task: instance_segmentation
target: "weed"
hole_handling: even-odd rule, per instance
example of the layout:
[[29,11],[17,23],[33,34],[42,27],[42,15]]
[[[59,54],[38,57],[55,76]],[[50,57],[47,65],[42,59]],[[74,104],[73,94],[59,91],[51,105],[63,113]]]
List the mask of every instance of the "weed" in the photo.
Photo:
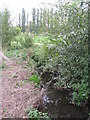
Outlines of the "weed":
[[28,117],[31,118],[37,118],[37,120],[40,120],[40,118],[48,118],[50,120],[47,113],[40,112],[36,109],[33,109],[31,108],[28,114]]
[[5,69],[6,66],[3,62],[2,65],[1,64],[0,68]]
[[14,75],[13,73],[12,78],[17,78],[18,77],[15,73]]
[[8,109],[4,108],[3,112],[6,112],[7,110]]
[[40,80],[38,76],[34,74],[30,76],[28,80],[31,81],[32,81],[37,84],[39,84]]
[[19,86],[19,83],[16,83],[16,86]]
[[27,83],[26,79],[25,81],[24,79],[24,83]]
[[20,81],[19,84],[19,86],[22,86],[23,85],[23,81]]
[[19,87],[23,85],[23,81],[18,82],[20,83],[15,83],[17,84],[15,85]]
[[29,56],[25,53],[22,53],[22,60],[26,60],[28,57]]

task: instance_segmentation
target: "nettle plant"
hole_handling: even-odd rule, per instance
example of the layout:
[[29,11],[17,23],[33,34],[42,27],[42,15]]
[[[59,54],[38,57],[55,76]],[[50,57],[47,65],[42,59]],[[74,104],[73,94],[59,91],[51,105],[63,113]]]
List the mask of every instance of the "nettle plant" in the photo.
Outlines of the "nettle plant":
[[[87,5],[85,5],[82,7],[79,5],[73,5],[75,4],[69,5],[68,3],[64,5],[63,8],[59,6],[58,10],[59,14],[61,11],[67,21],[61,21],[60,28],[60,35],[59,33],[57,40],[56,38],[56,42],[54,41],[55,42],[53,47],[49,48],[49,54],[50,58],[48,64],[45,66],[48,67],[53,71],[55,71],[58,73],[58,77],[56,78],[58,81],[56,84],[56,85],[61,86],[72,89],[73,90],[72,95],[72,101],[77,104],[79,105],[83,102],[86,102],[88,98],[89,91],[88,84],[88,47],[87,43],[88,35],[88,16]],[[53,49],[53,53],[52,51]],[[61,29],[62,28],[64,29]]]

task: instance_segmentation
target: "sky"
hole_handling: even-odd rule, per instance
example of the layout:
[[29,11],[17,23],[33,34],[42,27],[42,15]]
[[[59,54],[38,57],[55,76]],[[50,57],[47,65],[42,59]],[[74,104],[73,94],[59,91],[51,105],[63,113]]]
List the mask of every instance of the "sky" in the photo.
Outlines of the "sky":
[[3,7],[7,7],[12,10],[17,11],[21,10],[23,7],[27,10],[32,9],[34,7],[40,7],[40,3],[44,2],[45,4],[45,2],[48,3],[49,2],[53,3],[58,0],[0,0],[0,5],[3,9]]
[[[30,18],[28,19],[31,19],[31,16],[32,8],[38,8],[42,7],[42,3],[49,3],[53,4],[57,2],[58,0],[0,0],[0,10],[3,10],[4,8],[8,8],[10,11],[12,21],[15,21],[13,22],[18,21],[19,12],[20,13],[22,13],[22,8],[24,8],[26,13],[28,13],[28,14]],[[46,7],[44,8],[49,7],[51,6],[49,5],[48,7],[48,4],[43,4],[43,8]],[[82,1],[80,0],[73,0],[76,1]],[[85,1],[89,1],[87,0],[82,0]],[[69,0],[65,0],[67,1]],[[60,1],[62,0],[59,0]]]
[[[32,8],[39,8],[43,5],[40,4],[45,3],[52,3],[53,4],[57,1],[59,0],[0,0],[0,9],[3,10],[4,8],[8,8],[10,11],[10,13],[12,17],[12,19],[18,19],[19,12],[20,14],[22,12],[22,8],[24,8],[26,13],[28,13],[30,17],[31,11],[32,13]],[[49,4],[44,4],[43,8],[45,5],[45,7]]]

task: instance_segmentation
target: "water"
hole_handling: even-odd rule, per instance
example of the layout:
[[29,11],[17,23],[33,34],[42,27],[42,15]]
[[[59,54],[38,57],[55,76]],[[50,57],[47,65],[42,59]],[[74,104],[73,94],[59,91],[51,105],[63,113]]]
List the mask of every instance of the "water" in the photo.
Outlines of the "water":
[[44,112],[48,112],[50,118],[78,118],[76,119],[81,118],[87,120],[88,116],[88,114],[86,110],[82,108],[76,106],[72,104],[71,105],[68,99],[69,97],[69,91],[68,91],[64,89],[60,89],[62,90],[57,89],[49,88],[43,96],[42,101],[41,99],[41,104],[39,108],[40,111]]

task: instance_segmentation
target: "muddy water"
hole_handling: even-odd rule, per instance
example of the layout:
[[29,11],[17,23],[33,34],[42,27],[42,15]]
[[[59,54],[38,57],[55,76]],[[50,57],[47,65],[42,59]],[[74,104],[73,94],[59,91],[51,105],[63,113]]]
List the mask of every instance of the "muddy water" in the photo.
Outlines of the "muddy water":
[[48,112],[50,118],[77,118],[77,120],[80,118],[83,120],[83,119],[87,120],[88,116],[88,114],[86,110],[82,108],[74,106],[72,103],[71,105],[68,99],[69,95],[69,92],[68,91],[63,89],[59,90],[57,89],[49,88],[43,96],[42,101],[41,99],[41,104],[39,108],[40,111],[44,112]]

